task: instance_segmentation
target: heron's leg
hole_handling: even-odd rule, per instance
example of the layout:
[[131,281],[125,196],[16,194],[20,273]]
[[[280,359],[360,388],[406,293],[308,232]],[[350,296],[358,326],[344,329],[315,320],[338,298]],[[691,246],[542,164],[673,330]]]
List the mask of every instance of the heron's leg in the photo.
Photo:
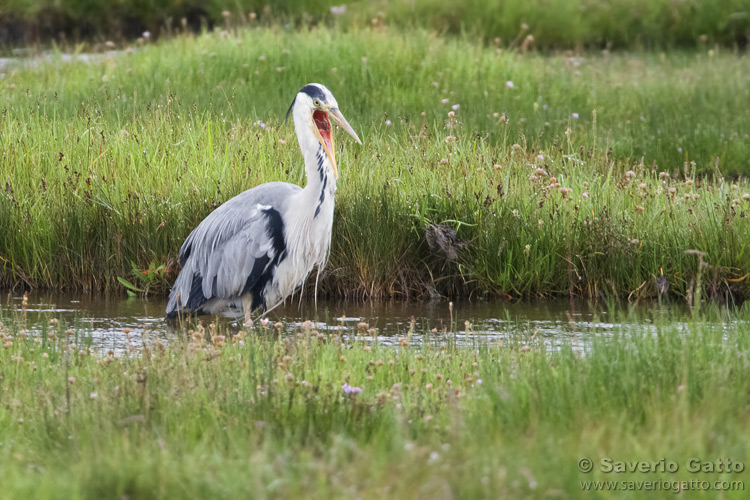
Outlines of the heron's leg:
[[244,314],[245,321],[243,326],[248,327],[252,326],[253,323],[251,318],[252,304],[252,294],[247,293],[242,296],[242,306]]

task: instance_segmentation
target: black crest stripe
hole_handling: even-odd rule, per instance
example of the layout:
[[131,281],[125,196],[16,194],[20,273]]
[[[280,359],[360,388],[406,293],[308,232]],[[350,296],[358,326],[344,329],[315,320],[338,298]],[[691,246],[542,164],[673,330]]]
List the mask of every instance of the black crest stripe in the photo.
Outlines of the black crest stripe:
[[302,88],[300,92],[304,93],[314,99],[318,99],[324,102],[326,101],[325,94],[322,89],[318,86],[313,84],[309,84]]
[[296,95],[290,106],[286,114],[285,122],[287,122],[290,114],[291,114],[293,108],[296,101]]

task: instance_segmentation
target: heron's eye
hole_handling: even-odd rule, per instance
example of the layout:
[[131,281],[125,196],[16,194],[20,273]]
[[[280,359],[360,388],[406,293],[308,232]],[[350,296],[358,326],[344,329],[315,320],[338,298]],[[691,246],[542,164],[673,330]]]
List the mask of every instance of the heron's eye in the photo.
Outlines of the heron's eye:
[[316,107],[320,107],[321,105],[321,103],[319,99],[315,99],[313,102],[314,106]]

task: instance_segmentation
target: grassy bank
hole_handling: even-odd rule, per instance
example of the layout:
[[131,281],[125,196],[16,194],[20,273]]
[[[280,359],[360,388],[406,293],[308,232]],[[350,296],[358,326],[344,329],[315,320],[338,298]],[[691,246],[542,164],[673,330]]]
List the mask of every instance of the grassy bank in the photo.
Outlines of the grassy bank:
[[[612,498],[613,492],[582,492],[582,481],[659,481],[661,490],[648,493],[648,498],[674,498],[676,481],[726,481],[726,492],[692,490],[683,494],[693,498],[744,498],[749,473],[690,473],[687,460],[748,462],[748,373],[750,332],[746,323],[728,317],[723,327],[699,319],[680,328],[659,323],[629,328],[590,338],[583,352],[567,347],[549,351],[531,331],[505,346],[453,332],[438,333],[420,346],[410,345],[407,331],[398,349],[363,339],[356,330],[327,334],[306,327],[293,331],[282,325],[240,333],[210,329],[176,335],[168,346],[145,337],[146,350],[117,358],[91,348],[84,332],[66,332],[66,326],[53,320],[41,338],[29,338],[21,310],[14,321],[2,326],[0,436],[3,498],[193,498],[198,497],[323,498]],[[620,461],[676,462],[677,473],[603,473],[602,458]],[[578,472],[579,459],[592,458],[595,468],[591,474]],[[617,498],[643,498],[638,490]]]
[[658,49],[680,47],[694,48],[716,43],[726,46],[747,45],[750,32],[750,4],[745,0],[725,0],[682,2],[667,0],[603,0],[594,2],[583,0],[466,0],[459,2],[440,0],[393,0],[385,2],[322,0],[267,1],[263,0],[153,0],[148,2],[71,0],[63,2],[48,0],[10,1],[0,11],[0,23],[11,41],[26,43],[50,39],[60,40],[61,31],[70,39],[89,37],[111,40],[135,38],[148,29],[155,35],[166,36],[186,28],[196,30],[202,25],[227,27],[287,24],[298,26],[324,25],[355,29],[366,26],[428,29],[453,34],[469,33],[489,41],[498,38],[505,44],[528,44],[545,49],[602,48]]
[[[362,148],[342,138],[340,179],[331,259],[322,291],[345,296],[400,296],[424,294],[541,296],[564,294],[652,297],[662,269],[673,295],[684,298],[702,287],[710,294],[747,298],[750,255],[746,250],[750,189],[743,175],[748,172],[750,116],[740,112],[750,100],[745,54],[695,53],[560,57],[498,51],[464,40],[373,30],[346,33],[318,30],[292,34],[264,28],[223,36],[187,37],[86,63],[32,62],[8,72],[0,82],[0,181],[0,285],[115,290],[118,276],[135,279],[130,266],[166,265],[166,273],[153,277],[151,289],[167,287],[178,271],[174,261],[181,242],[203,217],[228,198],[263,181],[305,182],[293,129],[281,120],[296,91],[309,80],[327,83],[365,144]],[[453,226],[468,246],[453,263],[428,248],[423,227],[430,222]],[[704,251],[705,268],[687,250]]]

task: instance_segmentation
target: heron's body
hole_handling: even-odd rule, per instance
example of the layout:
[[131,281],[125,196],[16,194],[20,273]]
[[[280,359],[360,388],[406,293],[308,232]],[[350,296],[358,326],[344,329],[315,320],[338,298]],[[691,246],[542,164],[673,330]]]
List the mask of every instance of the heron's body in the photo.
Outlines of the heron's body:
[[[356,136],[338,111],[332,95],[324,87],[311,84],[302,89],[290,109],[305,162],[307,181],[305,188],[282,182],[271,182],[254,187],[225,202],[198,225],[188,237],[180,250],[181,271],[171,292],[167,310],[167,317],[174,317],[182,313],[215,314],[244,314],[249,322],[251,311],[258,309],[267,311],[278,305],[302,286],[315,266],[320,270],[325,266],[330,247],[336,185],[336,170],[330,133],[330,123],[317,114],[327,102],[328,111],[347,131]],[[312,118],[319,128],[317,135],[310,124]],[[316,101],[320,106],[311,106]]]

